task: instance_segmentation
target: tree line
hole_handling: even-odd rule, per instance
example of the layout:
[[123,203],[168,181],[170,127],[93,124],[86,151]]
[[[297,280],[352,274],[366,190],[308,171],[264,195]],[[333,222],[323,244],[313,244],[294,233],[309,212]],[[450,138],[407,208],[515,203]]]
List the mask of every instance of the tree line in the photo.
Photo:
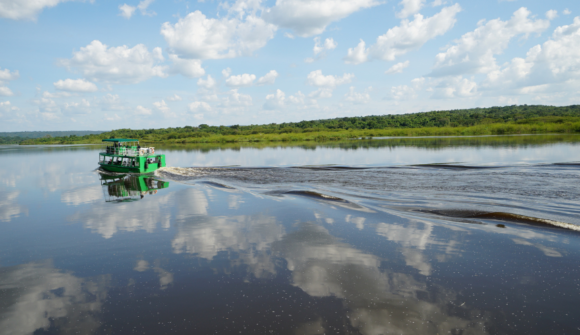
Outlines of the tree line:
[[212,126],[205,124],[191,126],[136,130],[130,129],[119,129],[99,134],[93,134],[82,136],[73,135],[61,137],[27,139],[20,142],[21,144],[90,143],[97,143],[107,138],[136,138],[144,141],[157,142],[167,141],[176,142],[182,139],[192,139],[208,137],[237,135],[246,136],[261,134],[291,134],[353,130],[398,129],[416,128],[467,127],[482,125],[547,123],[551,124],[580,122],[580,105],[575,105],[559,107],[536,105],[516,105],[512,106],[424,112],[419,113],[390,115],[376,115],[356,117],[347,117],[295,122],[274,123],[258,125],[246,125]]

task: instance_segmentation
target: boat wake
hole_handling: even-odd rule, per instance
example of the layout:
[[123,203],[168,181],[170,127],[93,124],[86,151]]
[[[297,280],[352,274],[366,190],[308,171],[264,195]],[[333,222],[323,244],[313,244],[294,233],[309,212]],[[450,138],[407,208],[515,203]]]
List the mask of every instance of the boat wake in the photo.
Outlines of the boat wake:
[[481,220],[559,228],[580,232],[580,210],[578,204],[580,192],[576,186],[580,177],[580,165],[569,163],[494,167],[440,164],[376,167],[324,166],[306,166],[257,168],[237,167],[194,167],[190,168],[168,167],[158,169],[154,174],[160,178],[190,184],[203,184],[210,187],[225,189],[258,192],[264,195],[278,197],[297,196],[353,209],[374,212],[387,210],[410,212],[433,217],[446,217],[450,219]]

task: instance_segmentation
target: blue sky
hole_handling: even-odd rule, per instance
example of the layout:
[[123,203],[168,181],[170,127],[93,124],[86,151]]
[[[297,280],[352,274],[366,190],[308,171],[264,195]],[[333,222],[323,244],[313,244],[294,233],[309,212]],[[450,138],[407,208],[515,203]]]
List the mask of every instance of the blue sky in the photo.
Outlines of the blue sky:
[[580,90],[580,1],[474,1],[416,0],[381,1],[371,0],[310,0],[164,1],[160,0],[126,1],[0,0],[0,131],[49,130],[105,130],[121,128],[159,128],[201,124],[222,125],[286,122],[334,117],[408,113],[434,110],[526,104],[578,105]]

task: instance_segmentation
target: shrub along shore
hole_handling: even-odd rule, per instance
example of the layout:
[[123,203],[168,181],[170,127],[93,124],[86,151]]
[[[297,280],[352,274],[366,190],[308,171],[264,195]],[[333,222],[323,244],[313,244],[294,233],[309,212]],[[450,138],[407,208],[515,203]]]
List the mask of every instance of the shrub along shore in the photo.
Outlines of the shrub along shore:
[[379,137],[426,136],[462,136],[557,133],[580,133],[580,105],[562,107],[544,106],[528,106],[524,105],[449,111],[442,111],[408,114],[341,118],[290,123],[240,126],[210,126],[202,124],[197,127],[188,126],[173,128],[134,130],[128,129],[120,129],[95,135],[59,137],[48,137],[24,140],[19,144],[82,144],[101,143],[102,139],[111,138],[136,138],[145,143],[185,144],[190,143],[241,143],[264,142],[300,142],[309,141],[320,142]]

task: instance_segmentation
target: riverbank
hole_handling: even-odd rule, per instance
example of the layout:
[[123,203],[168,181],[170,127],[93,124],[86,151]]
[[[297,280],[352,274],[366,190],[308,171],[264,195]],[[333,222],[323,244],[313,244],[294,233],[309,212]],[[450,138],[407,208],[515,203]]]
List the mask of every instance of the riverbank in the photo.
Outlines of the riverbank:
[[436,111],[393,115],[389,114],[383,115],[346,117],[295,122],[243,125],[213,125],[201,124],[194,126],[142,129],[123,128],[101,133],[82,136],[75,135],[55,137],[48,135],[42,137],[23,140],[19,144],[92,144],[101,143],[103,139],[114,138],[137,138],[143,143],[165,143],[169,144],[206,143],[309,142],[321,142],[378,137],[439,136],[460,136],[559,133],[580,133],[580,106],[530,106],[524,105],[447,111]]
[[[168,139],[161,141],[151,141],[151,143],[183,144],[190,143],[232,143],[255,142],[321,142],[371,138],[376,137],[404,137],[427,136],[461,136],[494,135],[524,134],[573,133],[580,133],[580,122],[574,123],[564,123],[560,124],[554,123],[522,124],[492,124],[467,127],[437,127],[357,130],[324,131],[303,133],[265,134],[243,135],[217,135],[199,138]],[[146,136],[143,142],[149,142]]]
[[[143,143],[181,144],[230,143],[313,142],[337,141],[378,137],[404,137],[427,136],[467,136],[490,135],[531,134],[546,134],[550,133],[563,134],[569,134],[580,133],[580,122],[573,120],[566,122],[545,122],[541,121],[521,123],[498,123],[486,124],[464,127],[432,127],[410,128],[364,129],[349,129],[279,133],[262,133],[247,135],[230,135],[212,134],[202,137],[187,137],[187,133],[181,138],[170,138],[162,139],[152,134],[144,136],[139,140]],[[97,137],[84,138],[64,137],[65,138],[39,139],[33,139],[22,142],[21,145],[50,144],[95,144],[102,143],[102,139]]]

